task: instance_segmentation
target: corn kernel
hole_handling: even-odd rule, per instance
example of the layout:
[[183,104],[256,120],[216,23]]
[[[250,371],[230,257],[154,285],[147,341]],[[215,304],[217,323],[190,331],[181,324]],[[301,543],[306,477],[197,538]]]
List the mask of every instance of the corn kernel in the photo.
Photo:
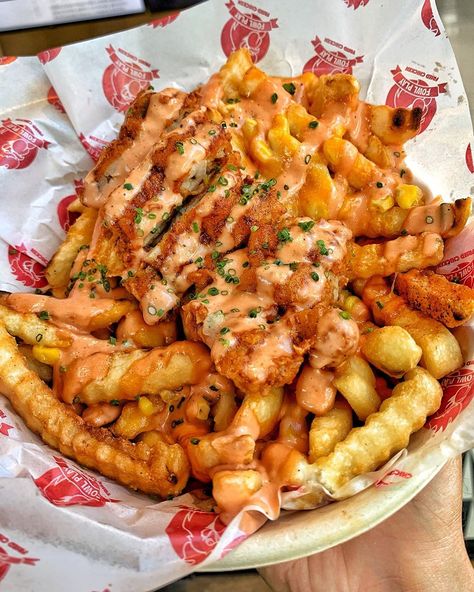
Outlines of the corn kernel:
[[142,396],[139,398],[138,405],[139,409],[142,414],[146,416],[150,416],[155,412],[155,408],[152,402],[148,397]]
[[418,187],[414,185],[404,184],[400,184],[396,189],[395,194],[395,198],[398,205],[403,209],[409,209],[420,204],[422,200],[423,196],[422,190]]
[[381,212],[385,212],[392,208],[396,204],[391,194],[385,196],[372,199],[371,204]]
[[36,360],[43,363],[51,366],[58,362],[61,356],[61,351],[59,348],[43,346],[39,345],[35,345],[32,349],[32,353]]

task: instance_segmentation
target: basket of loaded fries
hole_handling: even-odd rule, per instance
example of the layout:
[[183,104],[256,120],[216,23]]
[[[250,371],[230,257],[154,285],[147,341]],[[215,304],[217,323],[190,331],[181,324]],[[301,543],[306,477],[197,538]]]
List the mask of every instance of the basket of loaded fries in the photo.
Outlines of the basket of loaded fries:
[[[434,5],[416,0],[405,3],[413,18],[401,22],[397,8],[373,1],[300,2],[297,14],[282,4],[214,1],[137,29],[25,58],[2,58],[0,172],[4,194],[0,227],[2,254],[0,318],[0,510],[5,569],[0,575],[20,590],[34,577],[36,591],[50,590],[74,568],[79,575],[68,589],[149,590],[201,568],[218,570],[262,565],[322,550],[367,530],[407,503],[452,456],[473,446],[472,376],[474,299],[471,200],[467,195],[472,184],[471,122],[459,73]],[[370,26],[372,38],[360,34]]]

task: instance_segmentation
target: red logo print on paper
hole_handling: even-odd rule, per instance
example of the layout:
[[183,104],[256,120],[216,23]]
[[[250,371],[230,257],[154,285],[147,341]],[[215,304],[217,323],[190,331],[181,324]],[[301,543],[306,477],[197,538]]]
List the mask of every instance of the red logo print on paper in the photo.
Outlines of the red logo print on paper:
[[16,247],[8,245],[8,258],[11,271],[15,278],[27,287],[36,288],[41,288],[47,285],[47,281],[44,275],[44,266],[23,252],[25,248],[23,244]]
[[22,169],[27,167],[34,161],[39,149],[46,149],[50,143],[43,139],[43,134],[31,121],[26,119],[6,119],[1,121],[0,126],[0,166],[10,169]]
[[61,199],[61,200],[58,204],[57,209],[58,221],[63,230],[67,232],[79,215],[79,213],[75,212],[70,212],[68,209],[69,205],[76,199],[79,193],[83,186],[83,180],[75,180],[74,182],[76,193],[67,196]]
[[217,514],[194,509],[186,507],[182,507],[175,515],[166,528],[166,532],[177,555],[191,565],[196,565],[204,561],[213,550],[218,543],[225,529],[225,525],[222,523]]
[[471,144],[468,144],[465,155],[466,165],[468,169],[471,173],[474,173],[474,162],[473,157],[472,148]]
[[234,51],[240,48],[246,48],[250,51],[253,61],[256,63],[266,55],[270,44],[270,33],[272,29],[278,28],[277,19],[271,19],[269,13],[242,0],[237,0],[237,3],[243,8],[245,12],[241,11],[234,2],[233,0],[229,0],[226,4],[231,17],[223,27],[221,35],[221,43],[224,53],[228,56]]
[[87,137],[80,132],[79,139],[81,143],[85,149],[89,154],[94,161],[98,160],[103,149],[109,143],[102,139],[92,135]]
[[177,13],[173,14],[157,19],[153,20],[148,23],[148,25],[152,27],[152,28],[163,27],[163,28],[175,21],[178,17],[180,13],[181,12],[175,12]]
[[439,36],[441,32],[438,24],[434,16],[433,11],[431,4],[431,0],[425,0],[421,10],[421,17],[422,21],[428,30],[432,31],[435,36]]
[[402,471],[397,469],[394,469],[385,474],[384,476],[375,483],[375,487],[381,487],[390,485],[398,483],[402,480],[406,480],[412,477],[412,473]]
[[5,578],[11,566],[16,565],[27,565],[34,566],[39,560],[38,558],[26,557],[28,552],[25,548],[10,540],[7,536],[0,533],[0,542],[22,556],[19,557],[11,554],[10,551],[0,547],[0,581]]
[[5,413],[0,408],[0,434],[8,437],[9,433],[10,430],[15,428],[2,420],[7,419],[7,417]]
[[325,37],[324,44],[318,36],[312,41],[315,54],[305,65],[303,69],[304,72],[312,72],[318,76],[335,72],[351,74],[355,65],[363,61],[363,56],[355,56],[356,52],[352,49]]
[[65,110],[53,86],[51,86],[48,91],[47,98],[48,103],[57,109],[60,113],[65,113]]
[[[386,104],[392,107],[413,108],[421,108],[422,112],[421,124],[419,133],[425,131],[431,122],[437,110],[437,97],[442,93],[446,93],[446,89],[447,83],[442,83],[436,84],[438,78],[432,74],[428,74],[410,67],[404,68],[408,75],[404,74],[398,65],[391,73],[394,81],[394,84],[388,93],[386,100]],[[426,81],[435,81],[435,84],[430,84]]]
[[[461,254],[453,257],[441,263],[436,269],[437,273],[444,275],[449,281],[463,284],[474,289],[474,249],[471,249]],[[453,263],[458,263],[455,267],[447,272],[443,271],[443,268]]]
[[53,505],[60,506],[81,505],[85,506],[100,507],[109,502],[116,502],[120,500],[110,498],[110,493],[100,481],[94,477],[89,475],[78,469],[72,467],[63,459],[59,457],[53,457],[58,465],[48,470],[34,481],[41,492]]
[[18,58],[15,56],[3,56],[1,57],[0,58],[0,66],[9,64],[16,60]]
[[152,80],[159,77],[158,69],[151,69],[151,64],[134,56],[128,52],[122,49],[115,50],[111,44],[106,50],[110,58],[112,63],[105,69],[102,80],[103,91],[105,96],[108,101],[116,110],[121,112],[125,111],[140,91],[147,89],[150,85]]
[[43,65],[53,60],[58,56],[62,49],[62,47],[57,47],[40,52],[37,56],[40,61]]
[[[435,431],[443,430],[467,407],[474,395],[474,371],[469,368],[461,368],[440,380],[444,393],[440,408],[434,415],[430,417],[425,426]],[[474,363],[474,360],[469,363]]]
[[355,10],[356,10],[360,7],[362,7],[366,6],[369,2],[369,0],[344,0],[344,1],[347,6],[347,7],[351,7]]

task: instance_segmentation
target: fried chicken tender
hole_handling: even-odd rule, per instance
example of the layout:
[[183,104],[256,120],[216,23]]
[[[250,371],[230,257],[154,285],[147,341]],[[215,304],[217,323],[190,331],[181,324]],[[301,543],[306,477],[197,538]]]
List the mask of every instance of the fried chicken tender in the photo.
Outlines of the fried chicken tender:
[[421,271],[414,269],[406,273],[397,275],[395,282],[395,287],[399,294],[404,297],[410,306],[420,311],[450,328],[460,326],[470,319],[474,313],[474,290],[467,286],[449,282],[444,276],[438,275],[430,271]]
[[31,429],[40,435],[47,444],[88,467],[94,469],[126,486],[152,494],[157,494],[164,497],[180,493],[187,481],[190,467],[184,451],[179,444],[169,445],[159,442],[152,448],[143,443],[133,444],[125,440],[114,438],[107,429],[90,427],[67,405],[58,400],[52,392],[34,372],[28,369],[24,358],[19,352],[14,340],[8,333],[3,324],[0,324],[0,376],[3,386],[3,391],[15,409]]

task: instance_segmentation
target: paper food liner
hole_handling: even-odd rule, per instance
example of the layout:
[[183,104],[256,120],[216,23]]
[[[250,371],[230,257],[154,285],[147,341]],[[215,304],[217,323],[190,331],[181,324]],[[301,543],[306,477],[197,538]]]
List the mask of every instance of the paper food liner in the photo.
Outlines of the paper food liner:
[[[190,10],[160,19],[142,27],[83,43],[44,51],[37,57],[0,57],[0,180],[2,191],[0,226],[0,289],[28,291],[45,286],[43,267],[58,246],[71,220],[66,208],[101,149],[116,136],[128,106],[138,92],[151,84],[158,89],[171,85],[189,91],[217,71],[231,51],[246,46],[262,69],[273,74],[287,76],[310,70],[318,74],[333,72],[353,73],[361,83],[361,97],[372,103],[401,107],[421,107],[423,113],[420,134],[407,145],[407,163],[417,178],[434,194],[451,201],[474,192],[473,136],[467,100],[453,53],[433,0],[405,0],[402,11],[398,3],[378,0],[301,0],[297,3],[256,0],[253,5],[243,0],[213,0]],[[220,558],[267,520],[264,515],[244,512],[225,528],[203,495],[186,494],[165,503],[133,492],[66,459],[40,441],[16,415],[5,398],[0,398],[0,587],[11,590],[60,591],[66,586],[71,592],[144,591],[162,586]],[[379,471],[353,479],[336,497],[350,496],[373,483],[390,487],[430,468],[430,450],[437,448],[449,457],[474,446],[474,405],[468,406],[473,395],[474,333],[472,324],[457,330],[467,365],[442,380],[444,395],[441,408],[413,438],[408,448]],[[474,228],[472,224],[447,244],[446,257],[438,272],[474,287]],[[299,492],[282,494],[284,507],[298,507]]]

